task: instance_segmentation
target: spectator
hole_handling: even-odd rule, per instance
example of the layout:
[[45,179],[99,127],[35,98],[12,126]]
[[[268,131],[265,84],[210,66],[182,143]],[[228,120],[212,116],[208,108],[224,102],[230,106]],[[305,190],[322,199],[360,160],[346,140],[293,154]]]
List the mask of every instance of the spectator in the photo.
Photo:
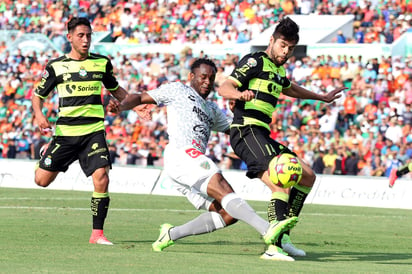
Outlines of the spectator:
[[349,155],[345,162],[346,175],[357,175],[359,171],[358,164],[359,162],[359,158],[356,152],[354,151],[352,151]]
[[138,152],[137,145],[135,144],[133,144],[131,150],[127,153],[126,162],[127,165],[136,165],[137,163],[136,161],[142,157]]
[[322,149],[321,148],[318,152],[318,154],[312,166],[313,171],[317,174],[323,174],[325,168],[325,164],[323,159],[324,157],[324,150]]
[[156,147],[150,147],[149,152],[146,158],[147,162],[147,166],[154,166],[154,162],[160,159],[159,155],[156,149]]
[[339,30],[337,33],[337,35],[335,39],[336,41],[336,43],[342,44],[346,43],[346,38],[343,34],[342,30]]

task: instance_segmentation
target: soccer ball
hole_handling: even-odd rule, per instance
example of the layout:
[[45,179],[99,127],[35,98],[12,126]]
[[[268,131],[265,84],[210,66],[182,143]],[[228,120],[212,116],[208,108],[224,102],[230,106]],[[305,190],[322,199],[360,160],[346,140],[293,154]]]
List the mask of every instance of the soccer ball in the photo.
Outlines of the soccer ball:
[[284,153],[274,157],[269,164],[268,170],[269,178],[271,179],[272,183],[283,188],[288,188],[298,184],[302,177],[303,170],[301,165],[297,157],[293,155],[288,153]]

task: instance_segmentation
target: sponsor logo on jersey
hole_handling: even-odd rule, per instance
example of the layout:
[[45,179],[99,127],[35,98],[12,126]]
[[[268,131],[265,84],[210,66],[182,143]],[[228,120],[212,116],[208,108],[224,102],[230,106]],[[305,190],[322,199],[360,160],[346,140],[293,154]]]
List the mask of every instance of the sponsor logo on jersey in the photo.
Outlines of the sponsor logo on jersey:
[[202,167],[204,169],[209,170],[210,169],[210,165],[208,161],[204,161],[206,162],[202,162],[200,165],[200,167]]
[[202,156],[202,153],[196,149],[194,148],[190,148],[184,151],[192,158],[196,158],[200,156],[201,154]]
[[80,67],[79,74],[80,77],[83,78],[87,77],[87,72],[85,68],[84,67]]
[[92,76],[93,79],[102,79],[103,78],[103,74],[99,73],[94,73]]
[[97,91],[99,90],[99,86],[93,86],[89,85],[91,86],[79,86],[77,87],[77,91],[82,92],[93,91]]
[[213,120],[200,108],[196,106],[194,106],[192,111],[196,113],[201,121],[207,123],[210,127],[213,123]]
[[69,94],[73,94],[71,93],[76,89],[76,85],[72,85],[68,84],[66,86],[66,90]]

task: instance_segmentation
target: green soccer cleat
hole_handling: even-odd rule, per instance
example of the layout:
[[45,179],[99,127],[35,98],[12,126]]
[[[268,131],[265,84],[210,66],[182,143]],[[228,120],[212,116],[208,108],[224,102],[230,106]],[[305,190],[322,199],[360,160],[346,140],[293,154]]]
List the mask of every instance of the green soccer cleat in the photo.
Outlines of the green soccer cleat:
[[302,257],[306,256],[306,252],[304,250],[296,248],[292,242],[289,235],[285,234],[283,234],[283,236],[281,240],[281,243],[282,249],[290,255],[295,257],[297,256]]
[[271,222],[269,227],[266,233],[263,237],[264,242],[269,245],[272,244],[276,243],[279,237],[282,233],[287,231],[291,229],[295,226],[298,221],[298,217],[294,216],[281,221],[277,221]]
[[295,261],[295,259],[287,255],[289,254],[285,252],[279,247],[274,245],[270,245],[266,251],[262,254],[260,258],[265,260],[282,261]]
[[162,224],[160,227],[160,234],[158,238],[152,245],[152,247],[153,251],[158,252],[160,252],[165,248],[174,244],[173,240],[171,240],[169,233],[170,229],[174,227],[170,224]]

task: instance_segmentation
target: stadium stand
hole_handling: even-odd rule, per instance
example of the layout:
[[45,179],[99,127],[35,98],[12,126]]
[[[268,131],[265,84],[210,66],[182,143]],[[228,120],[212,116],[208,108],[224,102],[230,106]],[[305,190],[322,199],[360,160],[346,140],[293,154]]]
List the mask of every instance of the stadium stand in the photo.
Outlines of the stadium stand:
[[[281,97],[279,110],[273,117],[272,136],[287,145],[311,164],[321,156],[324,167],[323,174],[359,174],[367,176],[387,176],[393,168],[410,161],[412,154],[412,52],[408,47],[396,57],[391,54],[378,55],[373,58],[333,51],[333,46],[353,47],[362,44],[360,49],[399,45],[411,31],[412,1],[385,1],[374,5],[363,1],[274,1],[270,0],[252,1],[187,1],[183,0],[167,1],[109,1],[105,0],[81,1],[49,1],[3,1],[0,5],[0,146],[0,157],[37,159],[39,149],[50,137],[40,133],[33,121],[30,98],[46,61],[68,51],[65,36],[65,22],[73,16],[87,16],[94,26],[94,50],[111,54],[116,74],[125,88],[137,92],[144,92],[168,81],[184,81],[193,57],[208,56],[218,63],[217,88],[231,71],[244,50],[249,50],[261,33],[272,28],[279,18],[286,15],[297,16],[345,15],[352,18],[350,28],[341,33],[338,27],[328,33],[330,55],[308,48],[286,64],[288,77],[316,92],[324,92],[333,86],[344,85],[350,89],[337,103],[327,104]],[[115,163],[146,165],[147,158],[160,157],[154,165],[162,166],[161,154],[167,142],[166,112],[164,108],[154,108],[152,121],[142,122],[133,111],[117,116],[106,116],[107,134]],[[231,151],[228,136],[213,134],[209,146],[224,169],[244,167]],[[51,121],[56,121],[57,97],[52,95],[43,107]],[[228,103],[215,93],[213,99],[230,114]],[[143,50],[146,43],[150,43],[151,52]],[[103,94],[104,103],[109,101],[107,94]],[[224,49],[217,53],[214,48]]]

